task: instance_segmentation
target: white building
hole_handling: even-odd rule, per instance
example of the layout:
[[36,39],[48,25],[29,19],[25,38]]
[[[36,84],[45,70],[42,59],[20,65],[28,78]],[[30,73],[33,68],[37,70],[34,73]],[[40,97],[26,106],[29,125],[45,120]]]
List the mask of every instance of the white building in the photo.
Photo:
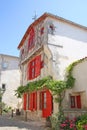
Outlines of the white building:
[[18,105],[21,105],[18,103],[20,103],[16,96],[15,95],[15,91],[20,84],[20,77],[19,62],[19,58],[17,57],[8,55],[0,54],[0,87],[2,90],[6,90],[5,91],[2,98],[2,102],[3,102],[8,106],[12,107],[13,108],[18,108]]
[[[20,66],[22,74],[21,77],[21,85],[25,86],[30,82],[35,81],[33,80],[38,80],[49,75],[53,77],[54,80],[57,80],[64,79],[65,70],[67,66],[71,63],[76,60],[87,56],[87,27],[74,23],[70,21],[54,15],[47,13],[45,13],[31,24],[26,31],[21,41],[18,46],[18,49],[20,49]],[[46,117],[50,115],[54,112],[58,110],[57,106],[54,102],[52,106],[52,101],[48,104],[49,96],[51,101],[52,100],[51,95],[49,91],[47,90],[43,90],[41,91],[37,91],[30,95],[30,99],[32,94],[33,96],[32,100],[33,104],[31,102],[28,97],[29,97],[29,95],[26,91],[26,93],[23,100],[24,102],[24,110],[26,110],[29,112],[29,116],[33,117],[37,115],[37,116],[42,117]],[[32,106],[32,108],[29,107]]]

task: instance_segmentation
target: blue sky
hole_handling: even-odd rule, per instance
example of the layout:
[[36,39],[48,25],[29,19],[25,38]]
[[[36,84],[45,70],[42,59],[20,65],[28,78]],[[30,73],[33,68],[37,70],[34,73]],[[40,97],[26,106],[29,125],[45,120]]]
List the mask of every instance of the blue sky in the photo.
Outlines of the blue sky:
[[33,22],[32,18],[34,15],[36,10],[37,16],[37,17],[41,16],[43,13],[48,12],[59,16],[69,20],[87,27],[87,0],[42,0],[44,1],[40,0],[0,0],[0,54],[6,54],[15,56],[19,56],[19,51],[17,48],[17,47],[21,40],[25,32],[29,25]]

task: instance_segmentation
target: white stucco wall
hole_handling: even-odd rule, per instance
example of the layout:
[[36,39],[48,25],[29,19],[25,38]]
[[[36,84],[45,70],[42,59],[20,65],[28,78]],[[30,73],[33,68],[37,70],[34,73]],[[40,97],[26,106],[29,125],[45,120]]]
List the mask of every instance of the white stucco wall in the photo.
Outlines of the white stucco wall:
[[[74,61],[87,56],[87,30],[83,28],[81,28],[60,20],[59,21],[53,20],[49,18],[48,20],[47,18],[47,23],[49,24],[51,20],[51,24],[52,22],[55,28],[54,35],[50,34],[48,34],[48,46],[50,49],[53,55],[53,59],[54,63],[53,62],[54,74],[56,79],[63,79],[64,75],[65,69],[68,65]],[[58,69],[58,73],[57,71]]]

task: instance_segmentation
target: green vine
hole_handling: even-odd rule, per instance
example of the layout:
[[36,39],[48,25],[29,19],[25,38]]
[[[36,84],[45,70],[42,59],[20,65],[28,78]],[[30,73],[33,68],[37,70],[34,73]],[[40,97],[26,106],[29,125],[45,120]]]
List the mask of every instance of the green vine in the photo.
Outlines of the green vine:
[[[72,75],[72,71],[74,67],[75,66],[79,63],[83,61],[85,58],[83,59],[81,59],[75,62],[74,62],[67,67],[66,69],[67,77],[66,75],[66,80],[61,80],[59,81],[53,80],[51,76],[46,77],[39,80],[38,81],[30,82],[25,86],[19,86],[15,92],[17,93],[15,94],[17,97],[21,97],[23,93],[28,92],[36,91],[42,89],[44,87],[48,88],[49,89],[53,92],[54,95],[61,95],[65,90],[73,87],[75,82],[75,79]],[[57,99],[60,101],[61,101],[61,99]]]

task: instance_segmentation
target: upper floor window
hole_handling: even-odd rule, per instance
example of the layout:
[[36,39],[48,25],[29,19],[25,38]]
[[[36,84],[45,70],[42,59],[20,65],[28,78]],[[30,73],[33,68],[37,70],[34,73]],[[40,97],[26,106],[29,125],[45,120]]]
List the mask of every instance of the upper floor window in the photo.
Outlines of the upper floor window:
[[2,64],[2,69],[7,69],[8,65],[8,62],[4,61]]
[[29,37],[28,46],[28,51],[32,48],[34,47],[35,42],[34,41],[35,37],[35,33],[33,28],[32,27],[29,33]]
[[53,24],[50,24],[48,30],[48,31],[50,34],[54,34],[54,32],[55,28]]
[[21,52],[21,59],[23,57],[24,53],[24,49],[22,49]]
[[29,62],[27,72],[27,79],[30,80],[35,78],[40,75],[41,69],[42,68],[41,63],[42,63],[41,60],[41,55],[37,56],[33,59],[33,60]]
[[40,34],[42,35],[44,32],[44,27],[42,27],[41,30]]

